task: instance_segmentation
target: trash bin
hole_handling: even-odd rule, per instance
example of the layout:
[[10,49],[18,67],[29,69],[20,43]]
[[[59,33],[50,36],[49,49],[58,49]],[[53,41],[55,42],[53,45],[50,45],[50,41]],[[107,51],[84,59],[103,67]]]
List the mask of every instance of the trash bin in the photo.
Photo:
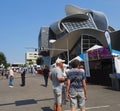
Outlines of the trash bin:
[[117,74],[109,74],[109,76],[111,79],[112,85],[112,89],[115,90],[120,90],[120,79],[118,77],[117,79]]

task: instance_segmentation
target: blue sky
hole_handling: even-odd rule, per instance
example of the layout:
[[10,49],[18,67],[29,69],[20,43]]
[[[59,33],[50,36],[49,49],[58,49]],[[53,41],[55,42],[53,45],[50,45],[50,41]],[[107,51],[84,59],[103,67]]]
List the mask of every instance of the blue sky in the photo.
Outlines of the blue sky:
[[90,9],[103,12],[107,17],[109,22],[109,25],[118,30],[120,29],[120,12],[119,14],[120,8],[120,0],[0,0],[0,51],[4,53],[9,63],[20,63],[25,61],[25,52],[30,51],[35,51],[33,50],[29,50],[24,48],[27,47],[38,47],[38,35],[41,27],[44,26],[48,26],[52,24],[54,22],[61,19],[61,18],[65,17],[65,12],[64,10],[66,5],[76,5],[76,6],[81,8]]

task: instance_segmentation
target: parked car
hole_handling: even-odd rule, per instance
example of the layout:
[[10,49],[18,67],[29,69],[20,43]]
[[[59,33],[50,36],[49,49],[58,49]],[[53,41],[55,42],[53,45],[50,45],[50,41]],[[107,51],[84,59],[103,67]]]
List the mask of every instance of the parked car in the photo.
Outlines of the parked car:
[[43,74],[43,68],[40,66],[36,68],[37,74]]

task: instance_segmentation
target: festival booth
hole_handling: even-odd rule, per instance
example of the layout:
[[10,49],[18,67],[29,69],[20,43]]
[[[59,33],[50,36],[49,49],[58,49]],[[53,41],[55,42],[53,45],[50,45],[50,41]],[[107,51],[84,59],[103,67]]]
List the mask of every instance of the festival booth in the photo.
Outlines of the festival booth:
[[89,65],[90,73],[88,79],[88,80],[90,83],[94,83],[104,85],[111,85],[111,81],[109,75],[109,74],[113,72],[112,60],[112,56],[108,47],[98,46],[100,45],[96,45],[87,50],[87,52],[86,52],[88,56]]

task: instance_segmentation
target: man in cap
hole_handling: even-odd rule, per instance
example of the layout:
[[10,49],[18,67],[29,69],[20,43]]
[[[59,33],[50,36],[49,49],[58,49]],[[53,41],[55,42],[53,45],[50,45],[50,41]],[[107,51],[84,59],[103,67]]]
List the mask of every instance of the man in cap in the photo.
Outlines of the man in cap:
[[56,60],[56,67],[51,70],[50,74],[50,78],[52,81],[53,90],[54,96],[54,111],[62,111],[62,83],[67,79],[64,78],[62,73],[64,72],[62,72],[63,64],[63,63],[66,61],[59,58]]

